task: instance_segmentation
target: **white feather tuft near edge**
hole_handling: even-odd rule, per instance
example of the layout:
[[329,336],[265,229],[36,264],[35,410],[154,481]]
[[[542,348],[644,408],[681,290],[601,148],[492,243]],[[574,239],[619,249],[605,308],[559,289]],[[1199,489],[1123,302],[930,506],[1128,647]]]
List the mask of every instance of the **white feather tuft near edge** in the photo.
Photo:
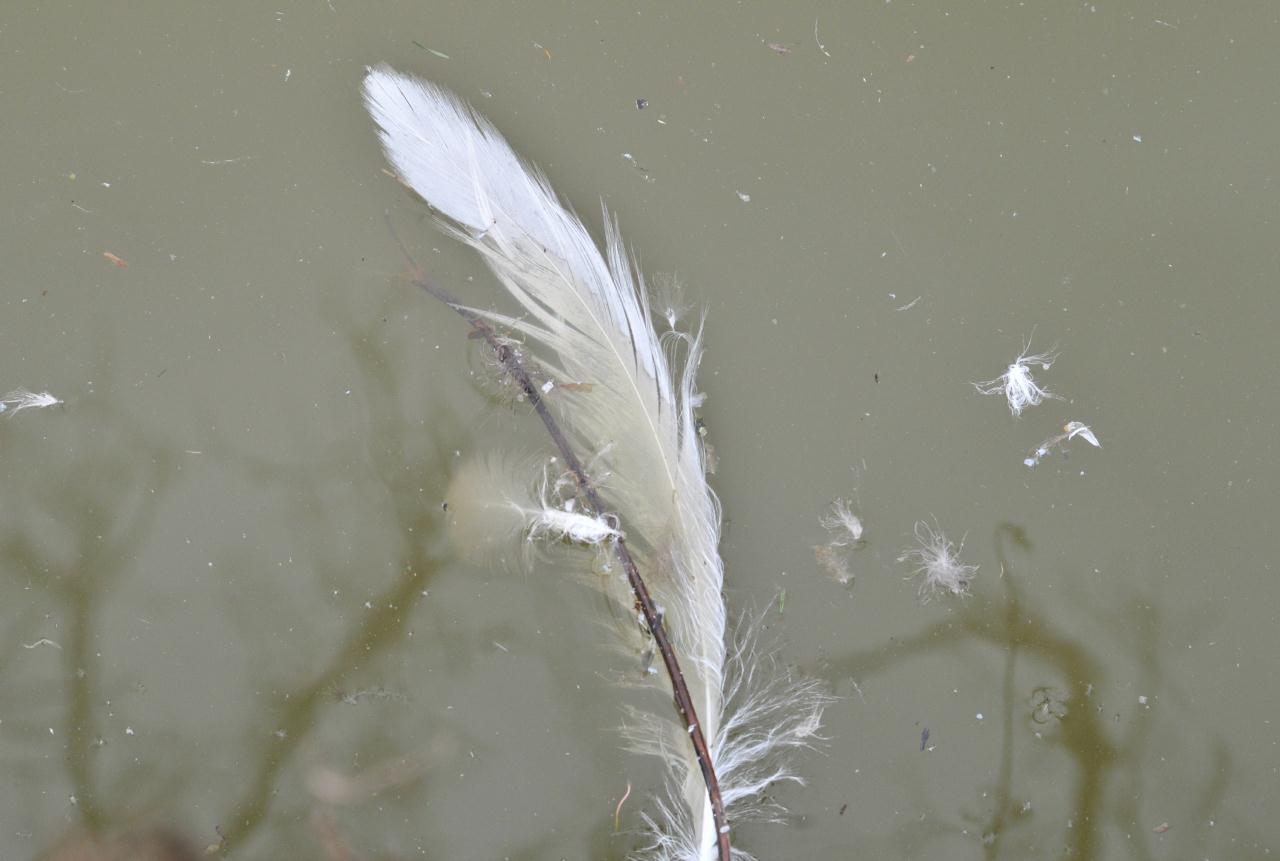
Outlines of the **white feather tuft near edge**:
[[[383,151],[402,179],[443,217],[442,227],[478,250],[522,310],[518,316],[474,309],[503,329],[524,338],[543,372],[560,379],[590,384],[582,395],[559,387],[546,399],[580,453],[598,453],[609,478],[603,493],[615,513],[669,631],[712,754],[729,814],[735,815],[770,782],[794,777],[767,764],[770,750],[808,744],[826,700],[814,685],[776,687],[737,646],[727,655],[719,505],[706,480],[705,462],[693,412],[701,399],[694,388],[702,332],[656,334],[646,293],[611,218],[605,213],[606,253],[602,254],[579,219],[562,206],[540,171],[523,163],[494,128],[451,92],[383,65],[369,70],[363,86],[365,104],[379,128]],[[661,804],[649,857],[698,861],[715,858],[716,835],[706,788],[685,729],[672,713],[647,713],[628,728],[633,746],[662,757],[670,769],[671,797]],[[628,609],[633,599],[621,573],[609,579],[614,599]],[[683,348],[683,362],[675,373],[664,347]],[[774,717],[774,726],[761,730],[761,715]],[[725,709],[730,698],[743,707],[734,713]],[[635,624],[619,633],[635,637]]]

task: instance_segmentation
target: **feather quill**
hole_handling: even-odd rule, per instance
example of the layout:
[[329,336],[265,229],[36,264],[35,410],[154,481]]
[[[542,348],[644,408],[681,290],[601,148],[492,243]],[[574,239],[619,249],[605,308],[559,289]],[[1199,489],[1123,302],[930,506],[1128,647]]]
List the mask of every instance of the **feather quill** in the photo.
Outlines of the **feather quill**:
[[[477,250],[521,308],[519,316],[472,308],[465,311],[521,338],[548,380],[588,383],[577,389],[549,385],[545,399],[576,451],[592,460],[593,479],[608,478],[602,491],[611,510],[587,512],[593,517],[614,514],[652,596],[679,661],[727,802],[746,799],[774,780],[793,778],[789,770],[764,767],[766,748],[802,745],[815,732],[824,698],[814,683],[783,681],[784,691],[772,682],[745,694],[755,667],[743,656],[750,648],[728,638],[719,542],[721,508],[709,485],[694,411],[700,402],[694,381],[701,353],[701,328],[659,336],[653,325],[646,290],[607,211],[603,255],[580,220],[561,204],[542,173],[524,163],[490,124],[449,91],[383,66],[368,70],[363,91],[366,106],[379,128],[383,150],[403,181],[439,212],[441,228]],[[687,861],[717,858],[719,836],[702,769],[690,746],[690,730],[670,715],[648,714],[632,719],[627,732],[633,746],[661,756],[669,768],[671,797],[660,805],[649,856]],[[613,600],[626,609],[634,603],[625,577],[608,578]],[[797,707],[791,717],[779,717],[766,706],[781,696]],[[726,712],[727,699],[743,700],[747,707],[734,715]],[[753,728],[765,714],[774,724],[763,732]],[[634,623],[618,626],[622,635],[638,636]]]

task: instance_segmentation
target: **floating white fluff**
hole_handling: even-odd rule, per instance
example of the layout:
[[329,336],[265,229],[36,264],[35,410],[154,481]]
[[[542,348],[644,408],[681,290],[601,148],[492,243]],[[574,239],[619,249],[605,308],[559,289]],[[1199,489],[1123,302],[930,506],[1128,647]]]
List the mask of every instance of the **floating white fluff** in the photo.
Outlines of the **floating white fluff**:
[[47,408],[64,402],[48,392],[33,393],[25,389],[16,389],[0,397],[0,413],[8,412],[10,418],[25,409],[40,408]]
[[[720,509],[707,481],[704,454],[693,412],[700,402],[694,381],[701,350],[701,329],[656,335],[647,298],[612,220],[605,214],[606,251],[602,255],[581,222],[561,205],[540,172],[523,164],[494,128],[448,91],[382,66],[370,70],[364,82],[364,101],[379,128],[384,151],[402,179],[443,216],[442,228],[477,250],[520,306],[520,315],[475,311],[504,331],[523,340],[543,372],[554,379],[582,381],[584,394],[554,387],[543,396],[577,452],[599,452],[590,470],[609,479],[602,492],[618,518],[568,527],[539,504],[529,528],[541,518],[548,532],[586,543],[606,540],[619,522],[673,643],[715,765],[726,807],[760,791],[762,773],[772,780],[792,777],[784,767],[768,767],[768,752],[809,743],[826,699],[814,684],[760,686],[762,673],[750,669],[742,685],[772,693],[742,696],[750,715],[768,714],[759,696],[782,696],[790,717],[764,732],[725,706],[734,691],[729,685],[722,561],[719,556]],[[654,858],[700,861],[716,857],[717,834],[706,787],[686,731],[666,698],[641,731],[631,733],[633,743],[665,760],[672,789],[646,854]],[[634,600],[624,577],[599,578],[620,607],[630,608]],[[674,369],[664,348],[684,354],[683,364]],[[637,637],[636,624],[619,627],[621,637]],[[664,314],[674,328],[675,311]]]
[[961,563],[958,556],[963,549],[963,538],[958,546],[952,543],[941,530],[922,521],[917,521],[914,532],[918,546],[905,551],[897,560],[914,566],[912,577],[918,579],[918,593],[921,603],[927,603],[935,597],[946,594],[964,597],[968,595],[971,582],[979,566]]
[[832,504],[829,513],[820,519],[820,524],[833,535],[830,544],[837,546],[853,546],[858,544],[862,541],[864,528],[860,518],[852,512],[849,501],[842,499],[836,499]]
[[526,543],[540,541],[563,541],[586,546],[599,546],[621,534],[606,518],[577,512],[574,498],[562,498],[563,482],[551,480],[551,464],[525,465],[496,455],[470,460],[456,472],[447,492],[446,507],[451,541],[460,554],[474,562],[483,562],[510,549],[507,538],[518,533]]
[[849,551],[861,547],[863,542],[864,528],[860,518],[852,511],[850,501],[843,499],[835,499],[827,514],[821,517],[819,522],[832,536],[827,544],[813,547],[815,559],[833,581],[848,586],[855,578],[849,567]]
[[1004,374],[991,380],[971,383],[980,393],[988,395],[1003,395],[1006,399],[1011,413],[1017,418],[1026,407],[1039,405],[1045,399],[1059,397],[1038,384],[1032,376],[1031,367],[1038,364],[1043,370],[1048,370],[1059,355],[1052,351],[1030,355],[1030,338],[1023,351],[1008,367]]

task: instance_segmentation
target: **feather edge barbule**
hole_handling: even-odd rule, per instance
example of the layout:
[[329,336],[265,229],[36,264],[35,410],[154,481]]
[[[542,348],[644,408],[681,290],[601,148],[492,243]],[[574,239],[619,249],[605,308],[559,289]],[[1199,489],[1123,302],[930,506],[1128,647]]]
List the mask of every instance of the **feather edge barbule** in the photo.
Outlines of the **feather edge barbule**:
[[[548,523],[564,524],[566,512],[530,512],[527,528],[573,543],[605,543],[617,523],[658,607],[681,666],[720,780],[721,794],[732,822],[761,811],[760,792],[772,782],[799,779],[776,755],[812,743],[828,696],[815,681],[794,679],[757,648],[753,624],[740,620],[729,633],[723,596],[723,564],[718,553],[721,508],[706,479],[705,459],[693,410],[701,401],[694,382],[701,351],[701,328],[656,334],[644,285],[622,243],[615,223],[605,211],[605,254],[601,252],[580,220],[561,203],[541,172],[523,162],[489,123],[450,91],[382,65],[368,70],[363,87],[364,102],[379,129],[383,150],[402,180],[438,212],[442,229],[476,249],[521,308],[519,315],[467,309],[519,340],[548,381],[546,401],[601,488],[615,521],[600,523],[598,541],[577,541],[590,529],[545,528]],[[652,834],[636,857],[704,861],[717,857],[717,834],[704,780],[684,726],[670,713],[669,702],[661,711],[629,712],[624,732],[631,748],[661,757],[669,773],[667,794],[644,819]],[[628,610],[633,602],[626,579],[615,573],[601,579],[612,600]],[[588,393],[556,392],[556,382],[589,382]],[[640,638],[636,624],[615,625],[623,638]],[[734,858],[752,857],[734,846]]]

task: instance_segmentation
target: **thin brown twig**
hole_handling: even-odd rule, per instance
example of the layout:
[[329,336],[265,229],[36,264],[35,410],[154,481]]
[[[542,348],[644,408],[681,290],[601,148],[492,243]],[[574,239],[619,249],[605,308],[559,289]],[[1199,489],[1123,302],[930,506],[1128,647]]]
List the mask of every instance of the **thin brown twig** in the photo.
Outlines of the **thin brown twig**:
[[[619,534],[614,543],[615,552],[627,576],[629,585],[665,665],[672,684],[674,703],[688,733],[706,786],[715,826],[719,861],[731,861],[729,830],[718,780],[708,746],[681,668],[663,623],[662,615],[652,598],[623,536]],[[546,404],[539,389],[534,383],[515,350],[502,340],[489,322],[431,279],[416,263],[391,223],[388,215],[388,225],[413,272],[412,283],[451,308],[468,322],[472,328],[493,350],[506,371],[517,383],[542,421],[594,515],[618,518],[610,510]]]

